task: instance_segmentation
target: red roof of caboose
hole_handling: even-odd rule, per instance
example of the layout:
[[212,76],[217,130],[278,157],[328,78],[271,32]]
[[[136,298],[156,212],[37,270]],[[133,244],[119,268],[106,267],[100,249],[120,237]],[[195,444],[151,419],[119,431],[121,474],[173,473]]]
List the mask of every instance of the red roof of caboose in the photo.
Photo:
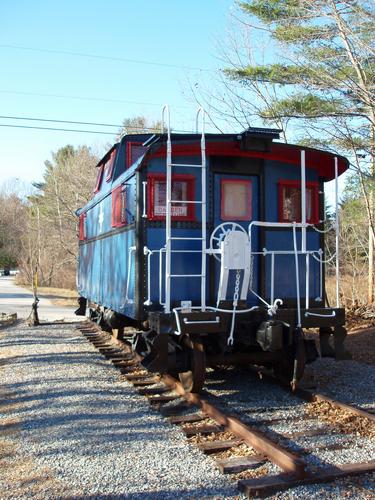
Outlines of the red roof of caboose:
[[[261,158],[295,165],[299,167],[301,163],[301,151],[305,149],[306,168],[314,168],[318,170],[319,176],[324,178],[325,181],[329,181],[335,178],[335,167],[334,158],[337,157],[338,161],[338,174],[340,175],[349,168],[349,163],[347,159],[341,156],[333,154],[329,152],[290,144],[271,142],[269,151],[246,150],[241,148],[239,141],[234,141],[232,135],[230,140],[209,141],[209,134],[207,134],[206,152],[208,156],[232,156],[254,158]],[[200,155],[200,141],[186,142],[173,144],[173,156],[183,156]],[[165,143],[161,143],[159,148],[153,151],[151,156],[164,156],[166,151]]]

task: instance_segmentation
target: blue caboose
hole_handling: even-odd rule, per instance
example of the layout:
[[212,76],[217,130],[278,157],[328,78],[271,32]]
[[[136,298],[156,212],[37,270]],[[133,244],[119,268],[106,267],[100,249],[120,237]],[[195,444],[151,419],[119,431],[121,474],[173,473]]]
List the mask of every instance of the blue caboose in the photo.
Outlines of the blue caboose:
[[[78,313],[84,313],[88,300],[92,317],[109,328],[133,327],[127,338],[150,370],[179,375],[187,390],[198,391],[203,384],[206,365],[245,363],[272,366],[280,377],[295,381],[302,375],[305,362],[315,359],[317,354],[314,344],[304,339],[303,328],[320,327],[320,349],[323,356],[348,357],[343,345],[346,333],[344,311],[337,302],[335,307],[328,306],[325,293],[324,270],[325,261],[324,234],[330,229],[324,221],[324,182],[334,179],[348,168],[348,160],[324,151],[276,142],[280,134],[274,129],[250,128],[239,134],[212,134],[204,132],[204,114],[202,110],[202,132],[194,134],[174,134],[167,125],[166,133],[127,135],[111,148],[98,165],[97,181],[92,199],[79,212],[79,250],[78,287],[81,298]],[[329,341],[332,334],[334,347]]]

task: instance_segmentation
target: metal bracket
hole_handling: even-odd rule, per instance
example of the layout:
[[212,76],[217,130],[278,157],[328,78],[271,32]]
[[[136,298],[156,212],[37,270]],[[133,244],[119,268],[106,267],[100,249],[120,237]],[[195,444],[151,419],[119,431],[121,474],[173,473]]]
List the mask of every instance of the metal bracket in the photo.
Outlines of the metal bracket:
[[333,310],[331,314],[324,315],[324,314],[313,313],[309,312],[305,312],[305,317],[312,316],[326,318],[334,317],[336,316],[336,312],[334,311]]
[[186,318],[183,318],[184,323],[188,325],[193,324],[216,324],[220,323],[220,317],[216,316],[215,319],[216,320],[197,321],[191,321]]

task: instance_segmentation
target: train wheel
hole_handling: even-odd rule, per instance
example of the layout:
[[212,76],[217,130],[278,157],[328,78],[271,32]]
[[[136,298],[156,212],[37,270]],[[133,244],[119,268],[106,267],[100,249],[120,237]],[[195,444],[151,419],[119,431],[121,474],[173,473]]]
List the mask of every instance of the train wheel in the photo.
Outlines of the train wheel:
[[203,344],[201,342],[188,339],[185,344],[189,351],[189,354],[191,370],[179,373],[179,379],[185,390],[187,392],[197,393],[201,391],[205,381],[206,362]]

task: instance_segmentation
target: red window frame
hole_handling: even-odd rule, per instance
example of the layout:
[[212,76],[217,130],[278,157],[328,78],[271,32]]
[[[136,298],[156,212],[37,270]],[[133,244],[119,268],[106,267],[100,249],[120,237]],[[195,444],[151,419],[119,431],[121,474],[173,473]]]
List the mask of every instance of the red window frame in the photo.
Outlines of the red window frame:
[[[278,185],[278,218],[279,222],[294,222],[284,216],[284,188],[293,188],[301,190],[301,181],[289,180],[279,180]],[[318,182],[306,182],[306,189],[312,190],[311,203],[312,203],[311,210],[311,217],[306,219],[308,223],[312,223],[315,224],[319,222],[319,205],[318,186]],[[301,196],[299,202],[297,209],[298,216],[296,222],[301,222]]]
[[94,194],[95,193],[99,192],[101,186],[103,175],[104,170],[104,166],[103,164],[98,167],[99,170],[98,171],[97,178],[94,190]]
[[86,228],[86,224],[87,212],[80,214],[79,219],[79,240],[82,241],[88,240],[87,239]]
[[[161,221],[165,220],[165,215],[155,214],[155,186],[158,181],[162,181],[166,182],[166,174],[149,174],[147,178],[148,204],[148,220]],[[172,176],[172,187],[174,181],[183,182],[187,182],[187,200],[194,200],[195,192],[195,176],[187,174],[176,174]],[[187,204],[187,215],[172,215],[172,221],[195,221],[195,205],[190,203],[191,204]]]
[[[126,154],[126,168],[128,168],[142,155],[140,154],[137,159],[133,160],[132,159],[132,150],[135,146],[136,147],[142,146],[143,143],[138,141],[131,141],[127,143]],[[146,147],[144,147],[144,148],[146,152]]]
[[[250,221],[252,216],[252,181],[248,179],[237,179],[221,178],[220,194],[221,198],[220,219],[226,221],[238,221],[236,220],[245,221]],[[224,185],[226,184],[246,184],[248,187],[248,196],[249,204],[247,208],[247,212],[242,216],[238,217],[238,216],[235,217],[231,215],[226,216],[225,211],[225,200]]]
[[104,165],[103,168],[104,171],[107,171],[106,179],[106,183],[110,181],[112,177],[113,171],[116,155],[116,149],[115,149],[111,152],[110,156]]
[[126,225],[128,221],[127,219],[127,215],[126,211],[127,207],[127,185],[123,184],[115,188],[112,192],[112,227],[120,227]]

